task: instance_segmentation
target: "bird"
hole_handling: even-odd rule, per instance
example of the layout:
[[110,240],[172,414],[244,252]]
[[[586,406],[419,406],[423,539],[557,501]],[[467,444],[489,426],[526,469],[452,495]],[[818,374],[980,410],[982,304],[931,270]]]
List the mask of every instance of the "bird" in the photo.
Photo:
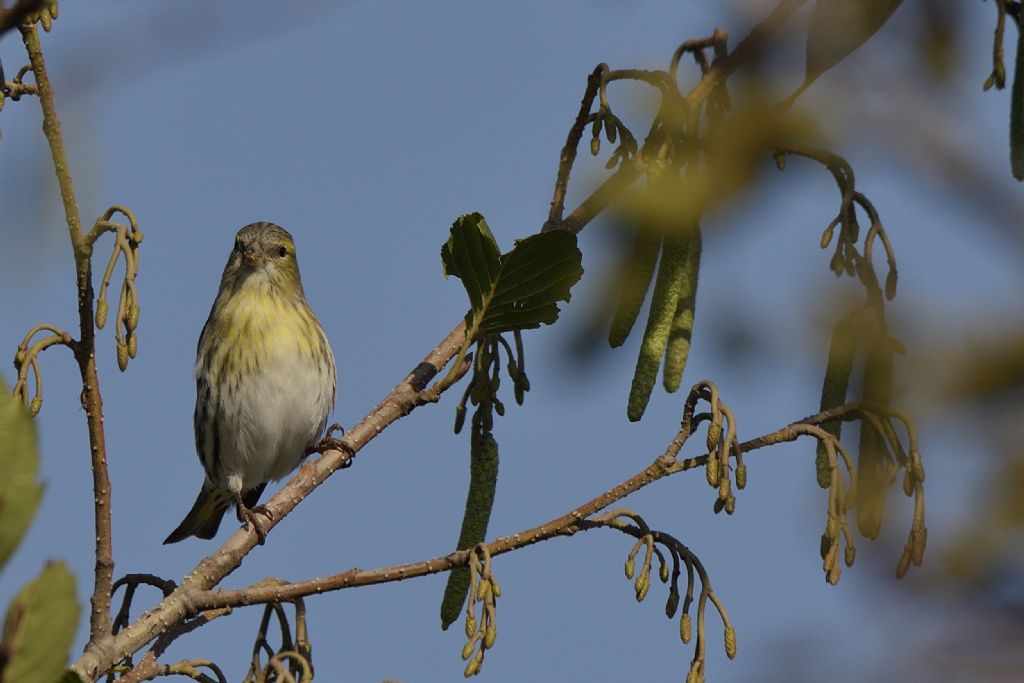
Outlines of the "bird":
[[284,228],[269,222],[256,222],[239,229],[222,275],[219,289],[198,341],[195,374],[197,391],[194,415],[195,448],[206,475],[196,501],[179,526],[164,540],[165,545],[191,537],[213,539],[227,510],[234,504],[239,521],[254,528],[262,545],[264,537],[255,515],[268,512],[256,504],[268,481],[278,481],[294,471],[320,440],[335,403],[337,376],[334,356],[323,327],[307,302],[300,279],[294,239]]

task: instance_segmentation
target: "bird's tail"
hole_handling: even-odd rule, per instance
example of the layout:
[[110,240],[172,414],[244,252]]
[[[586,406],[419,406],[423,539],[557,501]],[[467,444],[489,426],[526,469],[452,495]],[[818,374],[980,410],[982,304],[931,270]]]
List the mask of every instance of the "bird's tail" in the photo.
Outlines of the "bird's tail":
[[[190,536],[208,540],[216,535],[225,512],[235,502],[231,492],[215,488],[206,480],[192,508],[178,527],[165,539],[164,544],[176,543]],[[246,492],[243,496],[245,506],[251,508],[255,506],[266,484],[264,483]]]
[[215,536],[224,514],[232,502],[232,496],[228,491],[214,489],[208,482],[205,482],[193,506],[179,526],[164,540],[164,544],[176,543],[190,536],[195,536],[202,539],[211,539]]

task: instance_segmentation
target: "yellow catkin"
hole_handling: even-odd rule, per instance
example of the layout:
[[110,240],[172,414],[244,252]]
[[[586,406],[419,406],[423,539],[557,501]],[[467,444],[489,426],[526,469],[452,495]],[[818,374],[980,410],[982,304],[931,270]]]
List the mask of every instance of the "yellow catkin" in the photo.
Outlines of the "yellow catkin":
[[665,238],[646,328],[637,361],[627,406],[627,416],[630,421],[638,421],[646,410],[668,340],[682,285],[679,276],[685,264],[686,250],[686,239],[681,235],[675,234]]
[[685,253],[684,261],[678,275],[680,282],[680,290],[666,348],[663,375],[663,385],[668,392],[674,392],[679,389],[689,352],[692,336],[701,252],[702,248],[700,226],[696,225],[690,228],[684,229]]

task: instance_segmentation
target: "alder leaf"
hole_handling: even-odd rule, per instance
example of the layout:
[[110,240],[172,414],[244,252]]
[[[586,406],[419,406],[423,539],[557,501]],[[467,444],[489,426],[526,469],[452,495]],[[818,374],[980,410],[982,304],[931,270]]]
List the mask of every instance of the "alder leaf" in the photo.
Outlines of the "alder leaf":
[[569,301],[571,288],[582,276],[582,256],[576,244],[576,235],[567,231],[555,231],[537,234],[518,241],[512,251],[502,255],[483,216],[479,212],[459,217],[452,226],[449,239],[440,250],[444,275],[454,275],[462,281],[472,306],[466,316],[467,330],[467,343],[482,336],[508,331],[534,328],[555,322],[559,313],[557,301]]
[[43,485],[36,482],[38,471],[38,456],[34,423],[19,401],[9,394],[5,385],[0,380],[0,568],[4,564],[17,547],[34,517],[42,496]]
[[806,62],[804,88],[863,44],[883,26],[903,0],[817,0],[809,21],[806,51]]
[[37,578],[26,584],[9,604],[4,622],[0,652],[6,653],[6,665],[0,673],[0,683],[49,683],[62,680],[77,624],[79,609],[75,593],[75,580],[64,562],[56,562],[46,566]]

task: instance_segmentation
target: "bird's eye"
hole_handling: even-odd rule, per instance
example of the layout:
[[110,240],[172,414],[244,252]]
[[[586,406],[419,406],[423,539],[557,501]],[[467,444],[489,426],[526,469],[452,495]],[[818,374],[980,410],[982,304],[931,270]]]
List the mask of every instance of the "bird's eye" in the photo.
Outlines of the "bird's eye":
[[286,247],[282,246],[279,249],[278,253],[279,257],[284,258],[287,254],[288,253]]
[[243,249],[242,241],[240,239],[236,239],[234,246],[235,251],[241,252]]

